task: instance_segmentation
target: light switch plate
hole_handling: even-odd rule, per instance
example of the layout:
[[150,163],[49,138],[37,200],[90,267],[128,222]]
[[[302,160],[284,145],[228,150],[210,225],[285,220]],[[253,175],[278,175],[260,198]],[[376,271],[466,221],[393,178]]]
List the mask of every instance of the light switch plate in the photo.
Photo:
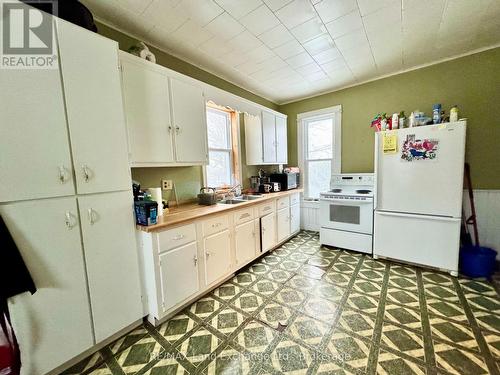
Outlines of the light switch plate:
[[162,190],[172,190],[173,186],[173,184],[172,180],[162,180]]

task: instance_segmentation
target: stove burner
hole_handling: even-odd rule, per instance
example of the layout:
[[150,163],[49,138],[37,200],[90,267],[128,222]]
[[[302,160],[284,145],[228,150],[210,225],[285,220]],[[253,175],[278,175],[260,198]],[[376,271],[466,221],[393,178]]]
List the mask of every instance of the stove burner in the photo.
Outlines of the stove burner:
[[356,193],[361,194],[367,194],[371,193],[371,190],[361,189],[360,190],[356,190]]
[[336,193],[338,193],[342,192],[342,189],[338,188],[334,188],[336,189],[332,189],[331,192]]

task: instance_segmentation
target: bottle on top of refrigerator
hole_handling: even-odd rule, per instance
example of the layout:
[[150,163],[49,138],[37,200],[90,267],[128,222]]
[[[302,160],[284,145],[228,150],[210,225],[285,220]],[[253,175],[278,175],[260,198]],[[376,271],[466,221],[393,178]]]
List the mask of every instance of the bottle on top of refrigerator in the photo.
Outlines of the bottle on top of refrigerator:
[[392,129],[398,129],[399,125],[399,115],[398,113],[394,113],[392,116]]
[[440,123],[441,121],[441,104],[434,104],[433,107],[433,123],[436,124]]
[[415,126],[416,125],[415,122],[416,120],[414,112],[411,112],[409,119],[409,127],[411,128]]
[[455,105],[450,109],[450,122],[454,122],[458,121],[458,107],[459,106]]

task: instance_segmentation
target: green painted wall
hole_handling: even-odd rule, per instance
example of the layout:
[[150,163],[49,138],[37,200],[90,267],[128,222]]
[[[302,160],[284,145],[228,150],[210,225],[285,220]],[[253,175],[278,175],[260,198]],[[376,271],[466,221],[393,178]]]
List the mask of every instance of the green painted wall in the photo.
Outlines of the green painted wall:
[[373,132],[369,125],[374,115],[380,112],[394,113],[403,110],[408,115],[414,110],[418,109],[430,114],[434,103],[441,103],[448,113],[450,107],[455,104],[459,105],[460,111],[459,116],[468,118],[466,158],[471,165],[472,179],[475,188],[484,189],[500,189],[500,163],[498,159],[500,148],[500,48],[480,53],[353,87],[280,106],[277,110],[288,115],[288,136],[289,162],[292,166],[297,163],[297,114],[340,104],[342,108],[342,172],[372,172],[374,139]]
[[[140,182],[142,187],[159,187],[161,184],[161,179],[172,179],[175,184],[179,200],[188,200],[194,198],[201,188],[203,179],[202,174],[202,168],[198,166],[191,167],[145,168],[132,168],[132,178]],[[157,63],[171,69],[254,102],[275,110],[278,108],[278,105],[270,101],[222,79],[195,66],[155,48],[149,47],[156,57]],[[121,50],[127,50],[133,45],[137,43],[137,40],[117,30],[100,23],[96,23],[100,34],[118,42]],[[249,187],[249,182],[248,177],[256,174],[258,170],[257,167],[245,165],[244,132],[243,120],[241,126],[242,162],[242,171],[244,187]],[[173,197],[170,192],[163,192],[164,199],[172,199]],[[265,170],[272,170],[272,167],[268,166]]]

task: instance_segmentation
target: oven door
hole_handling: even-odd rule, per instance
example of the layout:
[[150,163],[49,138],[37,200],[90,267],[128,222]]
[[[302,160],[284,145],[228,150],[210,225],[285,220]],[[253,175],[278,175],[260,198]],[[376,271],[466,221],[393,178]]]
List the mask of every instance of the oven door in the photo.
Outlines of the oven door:
[[320,198],[320,223],[321,227],[325,228],[349,231],[359,233],[372,234],[373,230],[373,198],[364,198],[359,200],[342,198]]

